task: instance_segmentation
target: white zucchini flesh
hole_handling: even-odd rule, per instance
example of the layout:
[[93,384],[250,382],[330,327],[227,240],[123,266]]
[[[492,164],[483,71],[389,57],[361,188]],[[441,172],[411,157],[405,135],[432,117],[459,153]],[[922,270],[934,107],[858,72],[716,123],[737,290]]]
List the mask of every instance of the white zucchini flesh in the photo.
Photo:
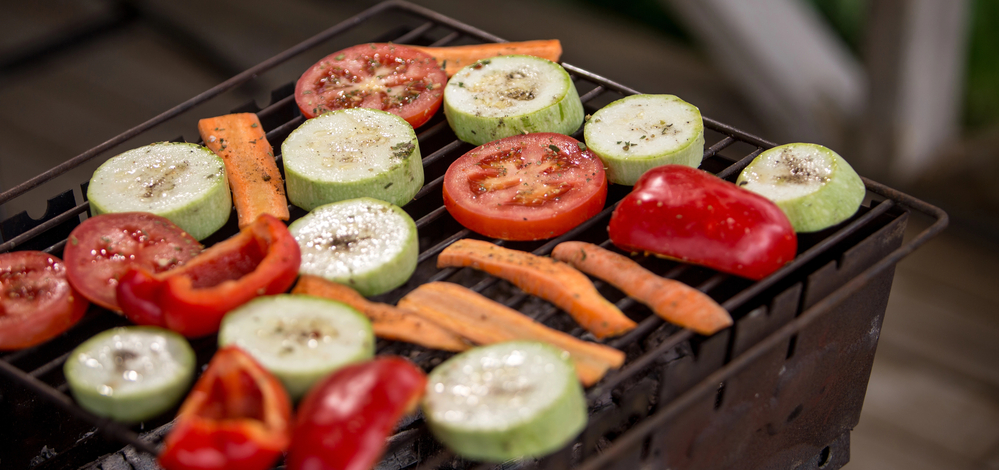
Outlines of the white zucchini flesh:
[[587,411],[583,392],[567,353],[549,345],[528,341],[513,341],[473,349],[458,355],[441,364],[430,373],[423,408],[430,429],[438,439],[458,454],[473,459],[496,462],[525,457],[540,456],[559,449],[576,436],[587,423]]
[[278,295],[258,298],[225,315],[219,333],[219,346],[234,344],[244,349],[282,382],[292,399],[300,399],[316,381],[345,365],[373,358],[375,340],[370,320],[346,304],[322,298],[303,295]]
[[80,406],[98,415],[126,422],[137,422],[152,418],[168,410],[180,401],[193,379],[195,364],[194,352],[186,340],[174,332],[160,328],[135,326],[107,330],[84,342],[71,353],[64,366],[64,372],[73,395]]
[[401,206],[409,202],[424,184],[422,159],[414,129],[401,117],[382,111],[364,108],[353,108],[329,112],[307,121],[289,135],[282,145],[282,157],[286,175],[287,195],[292,203],[307,210],[333,202],[361,197],[373,197]]
[[818,144],[794,143],[775,147],[760,154],[742,171],[737,181],[737,185],[768,198],[784,211],[796,232],[812,232],[825,229],[844,221],[856,213],[866,194],[866,188],[861,178],[845,159],[832,150]]
[[459,139],[477,145],[517,134],[547,132],[571,134],[579,128],[583,119],[583,106],[569,74],[558,64],[538,57],[513,55],[496,57],[480,61],[461,70],[449,80],[444,92],[444,108],[449,124]]
[[199,240],[206,238],[224,225],[231,214],[232,202],[223,160],[207,148],[195,144],[162,142],[130,150],[108,160],[97,169],[90,181],[87,196],[94,214],[126,212],[149,212],[166,218]]
[[606,166],[608,180],[616,184],[633,185],[643,173],[652,168],[668,164],[679,164],[696,168],[701,164],[705,139],[703,121],[698,108],[673,95],[633,95],[611,103],[594,113],[584,126],[584,137],[587,147],[599,156]]
[[403,284],[410,278],[416,267],[419,247],[416,225],[410,216],[399,207],[374,198],[358,198],[321,206],[291,224],[289,229],[300,246],[302,259],[299,272],[318,276],[350,286],[366,297],[386,292]]

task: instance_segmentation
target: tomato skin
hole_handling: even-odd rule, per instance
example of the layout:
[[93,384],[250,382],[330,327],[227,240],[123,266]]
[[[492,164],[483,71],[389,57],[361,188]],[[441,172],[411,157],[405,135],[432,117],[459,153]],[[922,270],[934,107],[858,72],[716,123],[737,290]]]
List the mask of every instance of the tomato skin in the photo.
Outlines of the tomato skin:
[[66,331],[83,317],[89,303],[73,289],[67,280],[65,264],[57,257],[38,251],[20,251],[0,254],[0,350],[16,350],[40,344]]
[[247,353],[235,346],[229,346],[218,350],[181,407],[175,425],[166,438],[164,448],[159,457],[159,464],[167,470],[263,470],[270,468],[288,446],[291,439],[291,403],[281,383],[262,367]]
[[704,171],[680,165],[667,165],[649,170],[639,179],[631,193],[623,199],[612,215],[609,226],[609,234],[613,243],[624,250],[643,251],[711,268],[755,280],[762,279],[795,258],[797,247],[796,235],[783,211],[769,200]]
[[68,280],[73,287],[91,302],[113,311],[120,311],[116,296],[116,288],[119,278],[131,267],[141,267],[153,273],[159,273],[173,268],[196,256],[203,248],[199,242],[167,219],[150,213],[137,212],[103,214],[89,218],[74,229],[68,238],[63,255],[66,263]]
[[584,149],[580,142],[566,135],[554,133],[535,133],[504,138],[479,146],[454,161],[445,174],[443,186],[444,205],[455,220],[471,230],[487,236],[501,239],[526,241],[552,238],[565,233],[603,210],[607,193],[607,181],[602,163],[596,155]]
[[296,85],[295,95],[298,106],[307,119],[329,111],[357,107],[378,109],[398,115],[416,128],[428,121],[441,105],[447,76],[432,56],[411,48],[394,44],[372,44],[354,46],[333,53],[320,60],[302,75]]
[[218,331],[222,318],[226,313],[260,295],[270,295],[285,292],[297,277],[301,256],[298,244],[281,221],[268,214],[263,214],[251,224],[245,227],[236,235],[209,248],[183,265],[171,270],[156,274],[141,268],[130,268],[120,280],[117,289],[117,297],[125,316],[137,324],[165,327],[188,337],[201,337]]
[[288,470],[318,470],[322,469],[367,470],[373,467],[384,451],[385,441],[400,418],[414,407],[424,394],[427,380],[424,372],[405,359],[395,357],[382,357],[346,367],[333,373],[314,386],[302,401],[297,412],[292,442],[286,462]]

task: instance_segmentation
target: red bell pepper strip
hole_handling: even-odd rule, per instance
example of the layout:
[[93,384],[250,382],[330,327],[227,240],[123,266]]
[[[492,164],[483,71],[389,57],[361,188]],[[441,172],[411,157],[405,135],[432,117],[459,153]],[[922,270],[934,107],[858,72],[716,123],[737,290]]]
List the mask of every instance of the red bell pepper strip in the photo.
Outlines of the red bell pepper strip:
[[258,296],[285,292],[296,279],[301,258],[298,244],[281,221],[267,214],[263,214],[236,235],[209,248],[179,267],[156,274],[141,268],[132,268],[119,279],[116,295],[125,317],[138,324],[165,327],[189,337],[199,337],[217,332],[222,318],[226,313]]
[[280,382],[268,372],[247,353],[234,345],[218,350],[181,407],[173,428],[166,437],[164,448],[159,456],[159,464],[167,470],[262,470],[270,468],[288,446],[291,439],[291,405],[287,394]]
[[623,199],[613,213],[609,225],[609,235],[613,243],[624,250],[648,252],[660,256],[700,265],[755,280],[762,279],[796,257],[797,236],[783,211],[769,200],[704,171],[680,165],[667,165],[651,169],[640,177],[630,194]]
[[314,386],[299,405],[293,434],[294,438],[286,460],[288,470],[315,470],[326,469],[349,470],[369,470],[377,462],[384,450],[386,439],[400,418],[414,408],[424,394],[427,376],[421,370],[405,359],[394,357],[383,357],[340,369]]

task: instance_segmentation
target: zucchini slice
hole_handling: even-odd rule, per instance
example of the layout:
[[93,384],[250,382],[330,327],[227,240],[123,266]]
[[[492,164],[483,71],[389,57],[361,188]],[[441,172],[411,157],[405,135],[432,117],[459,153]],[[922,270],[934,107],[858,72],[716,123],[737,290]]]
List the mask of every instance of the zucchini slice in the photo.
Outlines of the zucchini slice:
[[370,321],[358,311],[343,303],[312,296],[283,294],[274,296],[260,297],[227,314],[223,320],[218,337],[220,347],[235,344],[244,349],[282,382],[292,399],[299,400],[316,381],[335,370],[348,364],[373,358],[375,340]]
[[673,95],[633,95],[613,102],[594,113],[584,126],[584,137],[587,147],[599,156],[606,166],[608,180],[613,183],[632,186],[644,172],[652,168],[668,164],[678,164],[697,168],[702,161],[704,144],[704,125],[699,109]]
[[410,216],[399,207],[374,198],[358,198],[320,206],[288,227],[300,247],[302,259],[299,273],[314,275],[352,287],[363,295],[370,296],[386,292],[403,284],[410,278],[416,267],[419,249],[416,225]]
[[582,389],[567,353],[544,343],[528,341],[513,341],[473,349],[453,357],[430,372],[423,408],[430,429],[438,439],[459,455],[483,461],[500,462],[516,458],[540,456],[557,450],[573,439],[587,424],[587,410]]
[[223,160],[207,148],[195,144],[164,142],[152,144],[125,152],[106,161],[93,173],[87,192],[93,214],[128,212],[149,212],[166,218],[197,239],[203,240],[223,226],[227,221],[232,211],[231,197]]
[[531,56],[510,55],[484,59],[462,69],[449,80],[444,91],[444,111],[450,126],[459,139],[477,146],[498,139],[524,133],[552,132],[571,135],[582,125],[584,111],[578,93],[568,73],[558,64],[545,59]]
[[195,366],[195,355],[187,340],[178,334],[158,327],[133,326],[107,330],[85,341],[72,352],[64,366],[64,373],[73,395],[79,405],[95,414],[126,422],[137,422],[152,418],[170,409],[180,401],[192,382]]
[[760,154],[742,171],[736,183],[740,186],[768,198],[784,211],[796,232],[812,232],[825,229],[844,221],[856,213],[866,194],[866,188],[861,178],[845,159],[833,151],[821,145],[804,143],[794,143],[775,147]]
[[288,198],[296,206],[309,210],[324,204],[361,197],[373,197],[401,206],[409,202],[422,187],[424,182],[422,159],[414,129],[401,117],[382,111],[364,108],[353,108],[329,112],[307,121],[290,134],[281,146]]

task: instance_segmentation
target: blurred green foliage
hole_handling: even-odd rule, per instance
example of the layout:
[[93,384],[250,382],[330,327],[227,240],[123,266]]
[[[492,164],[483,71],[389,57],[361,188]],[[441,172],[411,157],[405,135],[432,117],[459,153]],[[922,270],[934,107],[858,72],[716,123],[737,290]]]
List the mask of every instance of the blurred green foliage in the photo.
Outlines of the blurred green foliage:
[[966,84],[965,123],[969,130],[999,123],[999,2],[992,0],[974,0],[972,7],[967,76]]

